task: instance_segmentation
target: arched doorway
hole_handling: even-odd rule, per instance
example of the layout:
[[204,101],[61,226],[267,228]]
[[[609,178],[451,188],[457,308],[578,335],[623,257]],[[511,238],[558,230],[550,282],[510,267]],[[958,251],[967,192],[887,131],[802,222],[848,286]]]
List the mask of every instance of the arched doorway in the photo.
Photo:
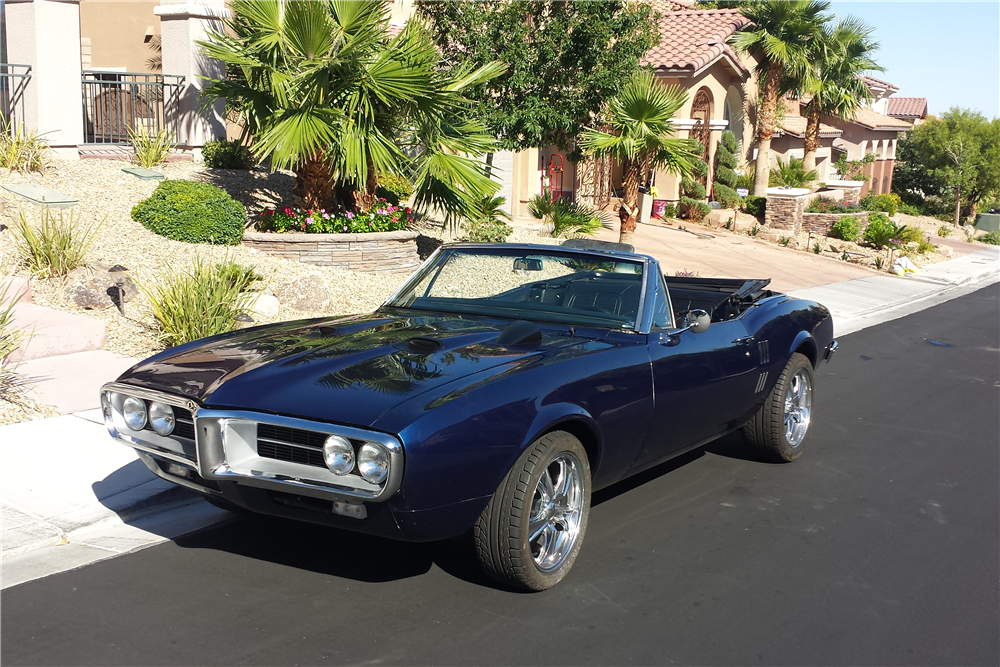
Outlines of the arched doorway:
[[[710,122],[712,115],[712,98],[710,92],[705,88],[701,88],[696,92],[692,105],[691,118],[697,122],[691,131],[691,137],[700,143],[702,147],[702,159],[709,163],[709,152],[711,135]],[[707,185],[707,175],[701,178],[702,185]]]

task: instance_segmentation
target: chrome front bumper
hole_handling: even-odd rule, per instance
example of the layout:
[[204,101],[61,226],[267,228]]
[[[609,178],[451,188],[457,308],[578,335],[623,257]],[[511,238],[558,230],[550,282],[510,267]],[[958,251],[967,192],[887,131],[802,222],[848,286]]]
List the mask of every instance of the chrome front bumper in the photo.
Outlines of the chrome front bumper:
[[[112,437],[136,450],[153,472],[166,479],[207,494],[219,493],[217,482],[228,482],[327,500],[352,503],[385,501],[398,491],[403,473],[403,446],[394,436],[356,428],[247,411],[215,410],[201,408],[193,401],[156,391],[119,383],[108,383],[100,390],[105,423]],[[324,435],[337,434],[350,440],[375,442],[383,446],[389,454],[390,465],[387,478],[380,484],[372,484],[356,474],[338,475],[324,467],[260,456],[257,449],[257,424],[265,424]],[[194,424],[194,439],[158,435],[150,430],[132,431],[125,424],[120,412],[120,400],[114,394],[134,396],[151,401],[158,401],[191,411]],[[289,442],[280,444],[307,449],[303,446]],[[165,465],[157,465],[156,459],[162,460]]]
[[825,350],[824,359],[825,361],[829,362],[838,348],[838,344],[836,340],[833,340],[830,344]]

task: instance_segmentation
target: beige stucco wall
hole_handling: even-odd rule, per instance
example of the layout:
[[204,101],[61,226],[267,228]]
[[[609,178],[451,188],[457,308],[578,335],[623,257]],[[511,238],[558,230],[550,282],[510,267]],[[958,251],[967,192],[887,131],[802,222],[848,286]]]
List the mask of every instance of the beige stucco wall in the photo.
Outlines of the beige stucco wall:
[[155,0],[129,0],[123,1],[83,0],[80,4],[80,36],[91,39],[91,66],[96,69],[125,67],[126,71],[143,73],[152,71],[147,62],[155,53],[144,40],[148,29],[152,28],[152,34],[160,34],[160,18],[153,13],[153,8],[161,4]]

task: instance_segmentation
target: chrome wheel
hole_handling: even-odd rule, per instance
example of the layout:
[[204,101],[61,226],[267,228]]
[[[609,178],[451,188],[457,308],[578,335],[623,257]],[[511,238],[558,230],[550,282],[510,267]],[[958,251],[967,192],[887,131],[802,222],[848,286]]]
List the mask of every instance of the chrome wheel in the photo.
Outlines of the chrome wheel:
[[558,568],[572,551],[579,536],[584,502],[584,484],[581,471],[583,467],[577,458],[571,452],[562,452],[551,461],[542,473],[533,494],[528,531],[528,544],[536,567],[543,572],[550,572]]
[[806,434],[810,423],[812,403],[812,389],[811,382],[808,372],[801,367],[793,376],[789,384],[784,403],[784,424],[786,441],[791,448],[798,448]]

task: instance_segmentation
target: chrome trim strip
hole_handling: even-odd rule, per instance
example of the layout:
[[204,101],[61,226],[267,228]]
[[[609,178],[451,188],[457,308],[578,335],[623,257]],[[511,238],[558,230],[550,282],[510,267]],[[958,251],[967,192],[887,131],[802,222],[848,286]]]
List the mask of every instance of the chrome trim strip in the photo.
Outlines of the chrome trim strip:
[[266,438],[258,436],[257,441],[287,446],[314,452],[321,452],[323,451],[322,447],[316,447],[270,438]]
[[835,339],[827,348],[824,358],[828,363],[832,358],[832,357],[838,348],[838,344]]

